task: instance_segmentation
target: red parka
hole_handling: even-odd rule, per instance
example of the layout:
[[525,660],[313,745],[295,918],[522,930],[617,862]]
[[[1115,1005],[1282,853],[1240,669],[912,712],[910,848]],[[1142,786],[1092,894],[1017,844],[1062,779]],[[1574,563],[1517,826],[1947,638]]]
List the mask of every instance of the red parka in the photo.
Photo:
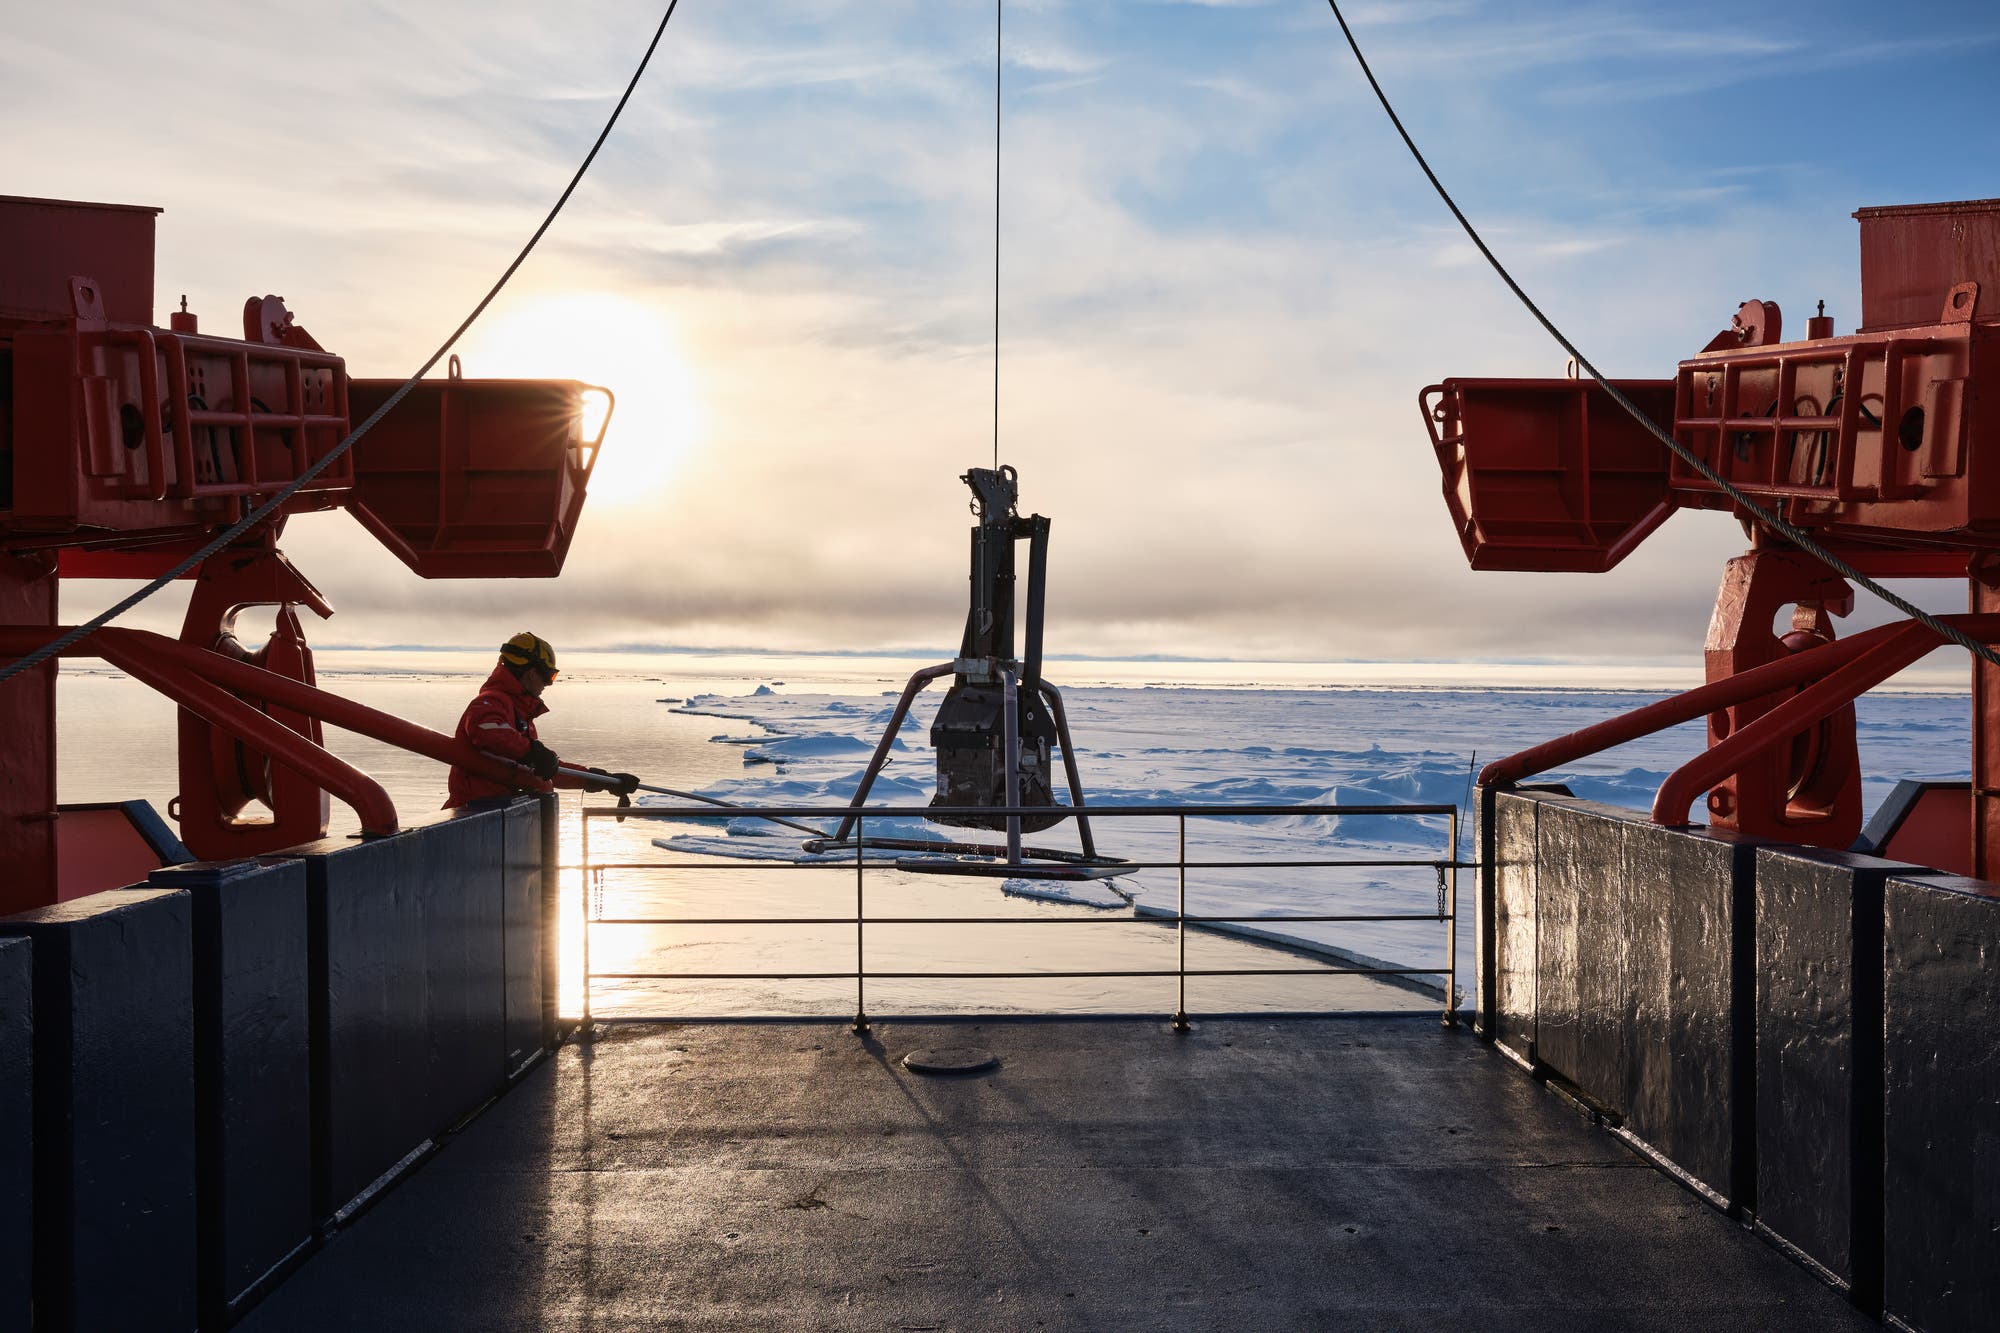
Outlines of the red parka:
[[[524,761],[531,743],[538,739],[534,720],[548,711],[548,705],[526,692],[518,678],[503,664],[496,667],[461,717],[454,737],[482,751],[518,764]],[[560,777],[553,785],[523,774],[520,784],[497,783],[454,765],[450,771],[446,809],[456,808],[476,800],[509,795],[522,790],[548,791],[551,786],[580,787],[579,780]]]

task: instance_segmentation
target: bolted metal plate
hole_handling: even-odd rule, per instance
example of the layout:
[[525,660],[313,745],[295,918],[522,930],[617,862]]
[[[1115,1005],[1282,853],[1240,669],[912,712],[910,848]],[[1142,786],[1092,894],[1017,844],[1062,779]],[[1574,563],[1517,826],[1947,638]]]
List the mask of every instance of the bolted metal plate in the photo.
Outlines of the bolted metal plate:
[[985,1049],[973,1047],[948,1047],[944,1048],[928,1048],[910,1052],[903,1059],[904,1066],[913,1072],[937,1075],[957,1075],[983,1072],[997,1067],[999,1063],[997,1056]]

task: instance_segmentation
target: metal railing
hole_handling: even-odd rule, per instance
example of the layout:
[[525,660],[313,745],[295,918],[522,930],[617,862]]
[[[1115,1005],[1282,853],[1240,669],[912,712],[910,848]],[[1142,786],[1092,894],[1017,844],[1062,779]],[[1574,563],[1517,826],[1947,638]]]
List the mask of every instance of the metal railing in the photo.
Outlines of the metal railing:
[[[1121,862],[1119,872],[1172,869],[1177,873],[1177,908],[1173,913],[1075,916],[869,916],[865,905],[868,871],[912,871],[900,857],[868,857],[865,842],[867,821],[929,819],[942,815],[1075,817],[1072,807],[951,809],[928,807],[729,807],[674,806],[584,807],[581,814],[581,1019],[586,1028],[592,1020],[592,994],[595,981],[854,981],[854,1032],[868,1031],[867,986],[871,980],[967,980],[1176,978],[1174,1025],[1180,1031],[1189,1026],[1185,989],[1188,977],[1311,976],[1435,977],[1442,979],[1444,1025],[1457,1024],[1457,870],[1468,864],[1457,859],[1460,810],[1449,803],[1391,805],[1255,805],[1091,806],[1082,811],[1092,819],[1174,819],[1177,838],[1175,859]],[[870,971],[867,962],[867,926],[988,926],[1029,924],[1174,925],[1178,938],[1175,968],[1005,971],[929,970]],[[591,969],[592,926],[777,927],[853,926],[853,970],[793,972],[598,972]],[[724,870],[852,872],[855,901],[852,916],[601,916],[594,908],[607,872]],[[1435,922],[1445,929],[1445,967],[1321,966],[1293,968],[1188,968],[1187,931],[1190,926],[1226,933],[1253,923],[1354,923]],[[1347,914],[1253,913],[1189,915],[1189,871],[1260,869],[1371,869],[1432,868],[1438,877],[1435,912]],[[854,854],[802,860],[731,859],[592,862],[590,827],[595,820],[838,819],[856,817]],[[1437,815],[1448,817],[1443,853],[1433,858],[1320,858],[1188,860],[1188,820]],[[1308,940],[1242,933],[1245,942],[1341,958],[1346,953]],[[996,861],[995,877],[1005,877],[1004,863]]]

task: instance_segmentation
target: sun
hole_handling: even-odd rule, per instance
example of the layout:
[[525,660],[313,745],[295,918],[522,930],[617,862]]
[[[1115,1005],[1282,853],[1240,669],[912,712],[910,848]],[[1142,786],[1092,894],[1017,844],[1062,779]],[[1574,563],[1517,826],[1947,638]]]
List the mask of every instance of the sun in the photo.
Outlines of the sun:
[[[629,297],[603,292],[572,292],[532,297],[469,333],[461,355],[467,378],[568,378],[609,389],[616,403],[591,484],[592,504],[643,504],[657,499],[673,479],[679,463],[697,446],[703,426],[703,413],[691,371],[673,327],[663,312]],[[602,395],[586,396],[585,433],[593,434],[602,420]]]

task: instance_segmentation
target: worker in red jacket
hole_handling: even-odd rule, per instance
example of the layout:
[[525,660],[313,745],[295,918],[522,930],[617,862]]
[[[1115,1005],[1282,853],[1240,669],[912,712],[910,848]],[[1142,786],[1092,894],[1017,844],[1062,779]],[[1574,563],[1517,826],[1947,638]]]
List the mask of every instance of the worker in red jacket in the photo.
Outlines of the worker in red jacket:
[[[455,736],[486,753],[529,768],[537,777],[556,786],[617,794],[625,804],[640,782],[635,776],[596,769],[564,772],[558,756],[538,739],[534,720],[549,710],[540,697],[559,674],[553,647],[535,634],[523,631],[502,644],[498,663],[460,719]],[[456,765],[450,769],[446,809],[454,809],[476,800],[510,795],[524,788],[487,779]]]

